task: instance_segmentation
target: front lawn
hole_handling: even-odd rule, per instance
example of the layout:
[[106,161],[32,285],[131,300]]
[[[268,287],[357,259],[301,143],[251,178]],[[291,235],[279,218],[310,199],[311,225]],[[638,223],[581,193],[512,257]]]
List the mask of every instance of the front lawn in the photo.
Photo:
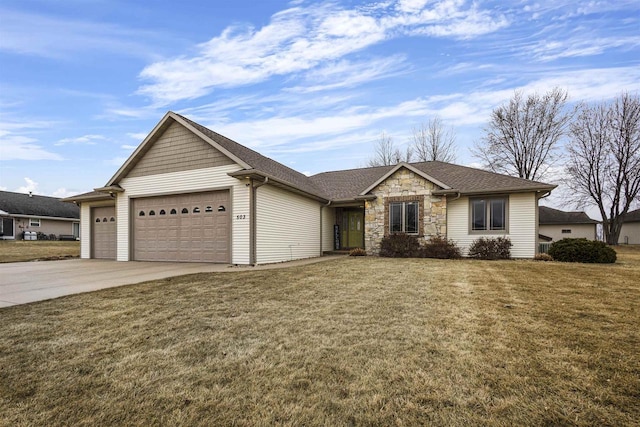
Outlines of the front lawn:
[[76,258],[80,256],[80,241],[50,241],[46,240],[36,241],[10,240],[0,240],[0,263],[55,259],[72,258]]
[[227,273],[193,275],[0,309],[0,425],[497,425],[637,425],[640,421],[640,260],[635,249],[620,253],[618,264],[588,265],[524,261],[420,260],[347,257],[305,266],[272,270],[244,269]]

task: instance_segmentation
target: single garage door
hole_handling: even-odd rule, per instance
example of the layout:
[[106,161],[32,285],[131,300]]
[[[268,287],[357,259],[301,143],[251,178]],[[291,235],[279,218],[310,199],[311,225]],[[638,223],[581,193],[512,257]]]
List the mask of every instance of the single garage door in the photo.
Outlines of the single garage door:
[[133,200],[133,239],[134,245],[133,252],[135,260],[146,261],[219,262],[217,263],[230,263],[230,221],[229,190],[212,192],[142,198]]
[[115,206],[108,207],[98,207],[92,208],[92,258],[103,259],[116,259],[116,229]]

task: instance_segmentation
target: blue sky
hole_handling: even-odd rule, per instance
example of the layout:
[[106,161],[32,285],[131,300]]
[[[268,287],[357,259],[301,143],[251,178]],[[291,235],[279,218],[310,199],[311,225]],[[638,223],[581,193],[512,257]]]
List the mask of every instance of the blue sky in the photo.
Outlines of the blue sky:
[[623,91],[640,92],[640,2],[635,1],[500,1],[426,0],[309,2],[305,1],[170,1],[68,0],[61,2],[26,0],[16,1],[0,0],[0,189],[66,197],[104,185],[168,109],[173,110],[301,172],[311,173],[364,166],[371,156],[374,143],[384,131],[400,146],[408,142],[413,129],[436,115],[457,132],[457,164],[475,165],[469,149],[481,138],[491,110],[511,97],[515,90],[543,92],[557,86],[567,89],[572,101],[599,101],[609,99]]

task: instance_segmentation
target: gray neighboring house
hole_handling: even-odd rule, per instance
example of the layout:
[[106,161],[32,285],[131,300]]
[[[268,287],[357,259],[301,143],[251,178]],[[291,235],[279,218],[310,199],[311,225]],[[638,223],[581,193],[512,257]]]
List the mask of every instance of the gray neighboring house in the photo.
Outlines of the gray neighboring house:
[[624,217],[624,222],[621,228],[618,244],[640,244],[640,209],[632,211],[628,212]]
[[592,219],[583,211],[565,211],[543,206],[539,206],[539,238],[541,242],[548,242],[557,241],[566,238],[585,238],[591,240],[597,240],[596,228],[599,221]]
[[49,235],[54,234],[58,238],[62,236],[79,238],[80,210],[78,206],[72,203],[62,201],[58,198],[20,193],[0,191],[0,239],[7,240],[22,240],[25,232],[39,232]]
[[370,254],[378,253],[382,238],[391,233],[403,232],[425,239],[438,234],[454,240],[465,254],[473,240],[485,236],[510,238],[513,244],[512,257],[533,259],[538,249],[538,200],[551,192],[556,186],[443,162],[400,163],[396,165],[325,172],[309,177],[173,112],[168,112],[108,182],[94,191],[64,199],[81,204],[81,258],[103,258],[121,261],[194,261],[254,265],[320,256],[327,250],[363,248]]

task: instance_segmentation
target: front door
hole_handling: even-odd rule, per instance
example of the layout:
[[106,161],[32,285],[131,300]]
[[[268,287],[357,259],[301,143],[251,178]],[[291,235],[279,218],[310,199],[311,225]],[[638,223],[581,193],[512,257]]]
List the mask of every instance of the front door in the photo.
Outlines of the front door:
[[343,247],[352,248],[363,248],[364,232],[364,216],[362,211],[346,211],[347,221],[345,237],[346,242],[343,242]]

